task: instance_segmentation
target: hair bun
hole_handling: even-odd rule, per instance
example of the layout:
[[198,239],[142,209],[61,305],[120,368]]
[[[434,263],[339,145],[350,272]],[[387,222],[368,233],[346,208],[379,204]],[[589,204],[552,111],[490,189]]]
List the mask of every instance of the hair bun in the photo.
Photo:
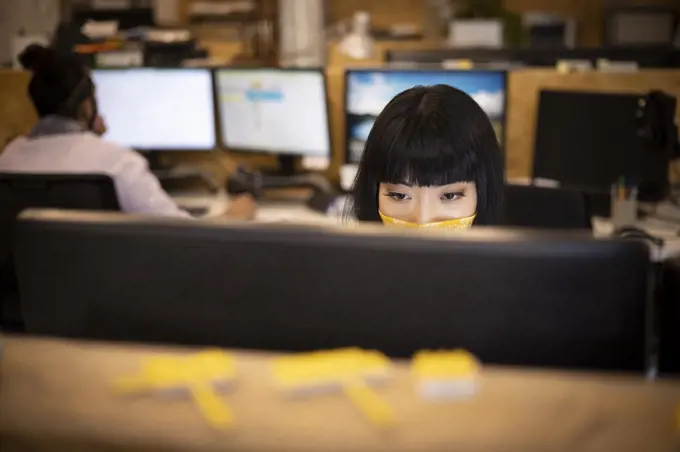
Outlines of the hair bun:
[[19,56],[19,61],[24,68],[32,72],[35,72],[39,70],[51,61],[55,59],[55,51],[38,44],[30,44]]

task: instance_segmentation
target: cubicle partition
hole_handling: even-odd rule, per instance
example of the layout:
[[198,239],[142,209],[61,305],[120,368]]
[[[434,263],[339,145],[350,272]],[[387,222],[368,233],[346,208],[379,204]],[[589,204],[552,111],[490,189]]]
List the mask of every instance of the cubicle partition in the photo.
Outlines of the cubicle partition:
[[151,219],[109,214],[28,211],[19,220],[16,244],[16,262],[26,326],[29,333],[85,338],[211,345],[240,348],[292,351],[351,346],[379,349],[394,357],[407,357],[419,349],[464,347],[486,362],[518,365],[641,371],[645,365],[645,313],[649,292],[649,251],[643,243],[593,239],[589,234],[477,228],[450,236],[405,235],[373,227],[334,228],[270,225],[209,224],[180,220]]

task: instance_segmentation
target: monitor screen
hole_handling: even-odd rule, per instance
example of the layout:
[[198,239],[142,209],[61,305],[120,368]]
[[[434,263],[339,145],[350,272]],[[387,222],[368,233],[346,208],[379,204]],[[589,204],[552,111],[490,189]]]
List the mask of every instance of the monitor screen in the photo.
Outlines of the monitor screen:
[[[669,178],[669,155],[651,143],[641,132],[652,119],[641,105],[646,99],[638,94],[624,94],[541,90],[539,98],[535,140],[533,178],[556,180],[564,187],[597,193],[609,194],[611,187],[623,177],[626,184],[636,185],[639,189],[639,199],[646,201],[661,201],[667,193]],[[653,115],[659,127],[664,127],[662,103]],[[674,101],[669,111],[676,111]]]
[[104,138],[119,144],[140,150],[213,150],[216,146],[216,140],[213,85],[211,71],[207,69],[168,69],[135,68],[131,69],[112,69],[94,70],[92,75],[95,86],[99,111],[106,123],[108,131]]
[[330,156],[330,140],[325,79],[323,73],[318,70],[246,69],[219,69],[216,74],[220,126],[223,144],[228,149],[235,150],[309,156]]
[[504,71],[457,71],[435,70],[358,70],[346,72],[346,95],[347,163],[358,163],[364,150],[365,142],[376,118],[391,99],[401,92],[418,85],[426,86],[440,84],[450,85],[465,92],[474,98],[490,118],[500,142],[503,143],[504,126],[505,122],[506,76]]

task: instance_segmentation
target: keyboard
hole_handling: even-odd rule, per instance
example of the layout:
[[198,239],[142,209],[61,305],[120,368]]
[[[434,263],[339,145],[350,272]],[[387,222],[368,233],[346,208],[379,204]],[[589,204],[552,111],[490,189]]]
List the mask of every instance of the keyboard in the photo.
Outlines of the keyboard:
[[208,207],[204,206],[191,206],[189,207],[182,207],[193,217],[201,217],[207,215],[208,211],[209,211]]

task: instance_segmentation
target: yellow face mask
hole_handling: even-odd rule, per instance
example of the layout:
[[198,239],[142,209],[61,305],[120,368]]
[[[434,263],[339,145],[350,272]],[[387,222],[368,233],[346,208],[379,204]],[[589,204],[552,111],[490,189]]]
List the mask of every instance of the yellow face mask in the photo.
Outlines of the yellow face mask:
[[468,217],[446,220],[437,222],[420,224],[406,221],[387,216],[380,212],[379,212],[381,219],[386,226],[393,227],[414,229],[421,230],[446,229],[466,229],[471,227],[476,217],[476,214]]

